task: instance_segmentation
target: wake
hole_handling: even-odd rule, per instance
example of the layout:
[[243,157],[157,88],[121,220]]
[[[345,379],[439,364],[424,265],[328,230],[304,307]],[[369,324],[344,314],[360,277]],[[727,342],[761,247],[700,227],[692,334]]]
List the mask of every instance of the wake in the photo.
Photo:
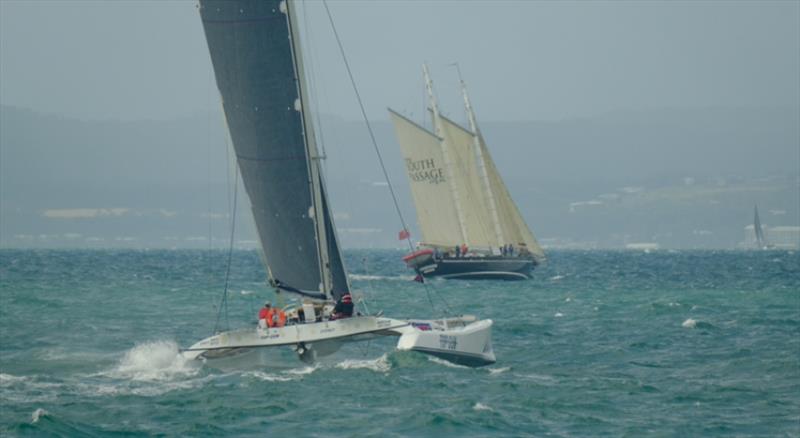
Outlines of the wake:
[[155,381],[172,380],[176,378],[195,376],[199,371],[201,366],[193,360],[187,359],[180,354],[178,345],[173,341],[153,341],[136,345],[125,353],[116,366],[104,374],[113,378],[137,381]]

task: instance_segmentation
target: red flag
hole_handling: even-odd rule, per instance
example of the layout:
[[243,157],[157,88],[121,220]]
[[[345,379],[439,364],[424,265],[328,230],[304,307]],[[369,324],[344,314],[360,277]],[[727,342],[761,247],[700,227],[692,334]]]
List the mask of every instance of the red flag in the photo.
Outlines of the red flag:
[[398,240],[404,240],[409,238],[410,236],[410,234],[408,230],[404,229],[405,230],[401,230],[398,234]]

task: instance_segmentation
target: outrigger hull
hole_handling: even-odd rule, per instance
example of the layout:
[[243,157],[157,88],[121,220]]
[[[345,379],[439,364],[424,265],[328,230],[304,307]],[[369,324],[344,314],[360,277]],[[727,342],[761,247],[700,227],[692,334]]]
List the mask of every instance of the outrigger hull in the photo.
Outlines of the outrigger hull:
[[433,253],[423,250],[408,255],[403,259],[409,267],[419,272],[425,277],[440,277],[450,279],[479,279],[502,280],[525,280],[531,278],[531,273],[537,263],[532,258],[518,257],[484,256],[486,257],[469,256],[454,258],[434,258]]
[[223,332],[200,341],[181,352],[187,359],[214,360],[234,357],[258,348],[289,346],[293,348],[303,362],[312,362],[318,357],[334,353],[342,343],[368,340],[380,336],[399,336],[397,349],[415,351],[435,356],[458,364],[475,367],[495,363],[491,342],[491,320],[476,321],[474,316],[467,315],[443,320],[403,320],[371,316],[361,316],[331,321],[297,324],[279,328],[259,329],[246,329]]
[[443,321],[411,321],[409,326],[400,330],[402,334],[397,345],[397,350],[407,350],[416,351],[427,354],[458,364],[471,367],[477,367],[494,364],[496,360],[491,343],[491,328],[493,324],[492,320],[484,320],[468,322],[475,317],[462,317],[448,320],[446,325]]

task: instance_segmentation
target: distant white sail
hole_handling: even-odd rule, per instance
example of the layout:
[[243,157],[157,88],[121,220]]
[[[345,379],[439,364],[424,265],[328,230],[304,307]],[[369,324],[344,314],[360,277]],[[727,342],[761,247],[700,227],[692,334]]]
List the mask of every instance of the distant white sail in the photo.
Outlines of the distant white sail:
[[754,229],[756,244],[759,249],[765,249],[769,247],[766,241],[761,223],[759,216],[757,205],[754,208]]
[[426,244],[447,247],[461,243],[461,235],[458,226],[458,218],[444,169],[444,162],[440,145],[440,138],[394,111],[390,111],[402,152],[422,234],[422,239]]

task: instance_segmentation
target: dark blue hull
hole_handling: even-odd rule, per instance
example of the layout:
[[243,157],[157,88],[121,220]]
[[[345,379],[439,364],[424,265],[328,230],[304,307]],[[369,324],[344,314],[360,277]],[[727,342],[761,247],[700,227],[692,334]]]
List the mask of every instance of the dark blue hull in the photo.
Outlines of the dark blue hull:
[[536,264],[533,259],[522,257],[472,257],[435,259],[431,257],[421,257],[408,264],[417,269],[426,277],[439,277],[451,279],[482,279],[505,280],[522,280],[529,279]]

